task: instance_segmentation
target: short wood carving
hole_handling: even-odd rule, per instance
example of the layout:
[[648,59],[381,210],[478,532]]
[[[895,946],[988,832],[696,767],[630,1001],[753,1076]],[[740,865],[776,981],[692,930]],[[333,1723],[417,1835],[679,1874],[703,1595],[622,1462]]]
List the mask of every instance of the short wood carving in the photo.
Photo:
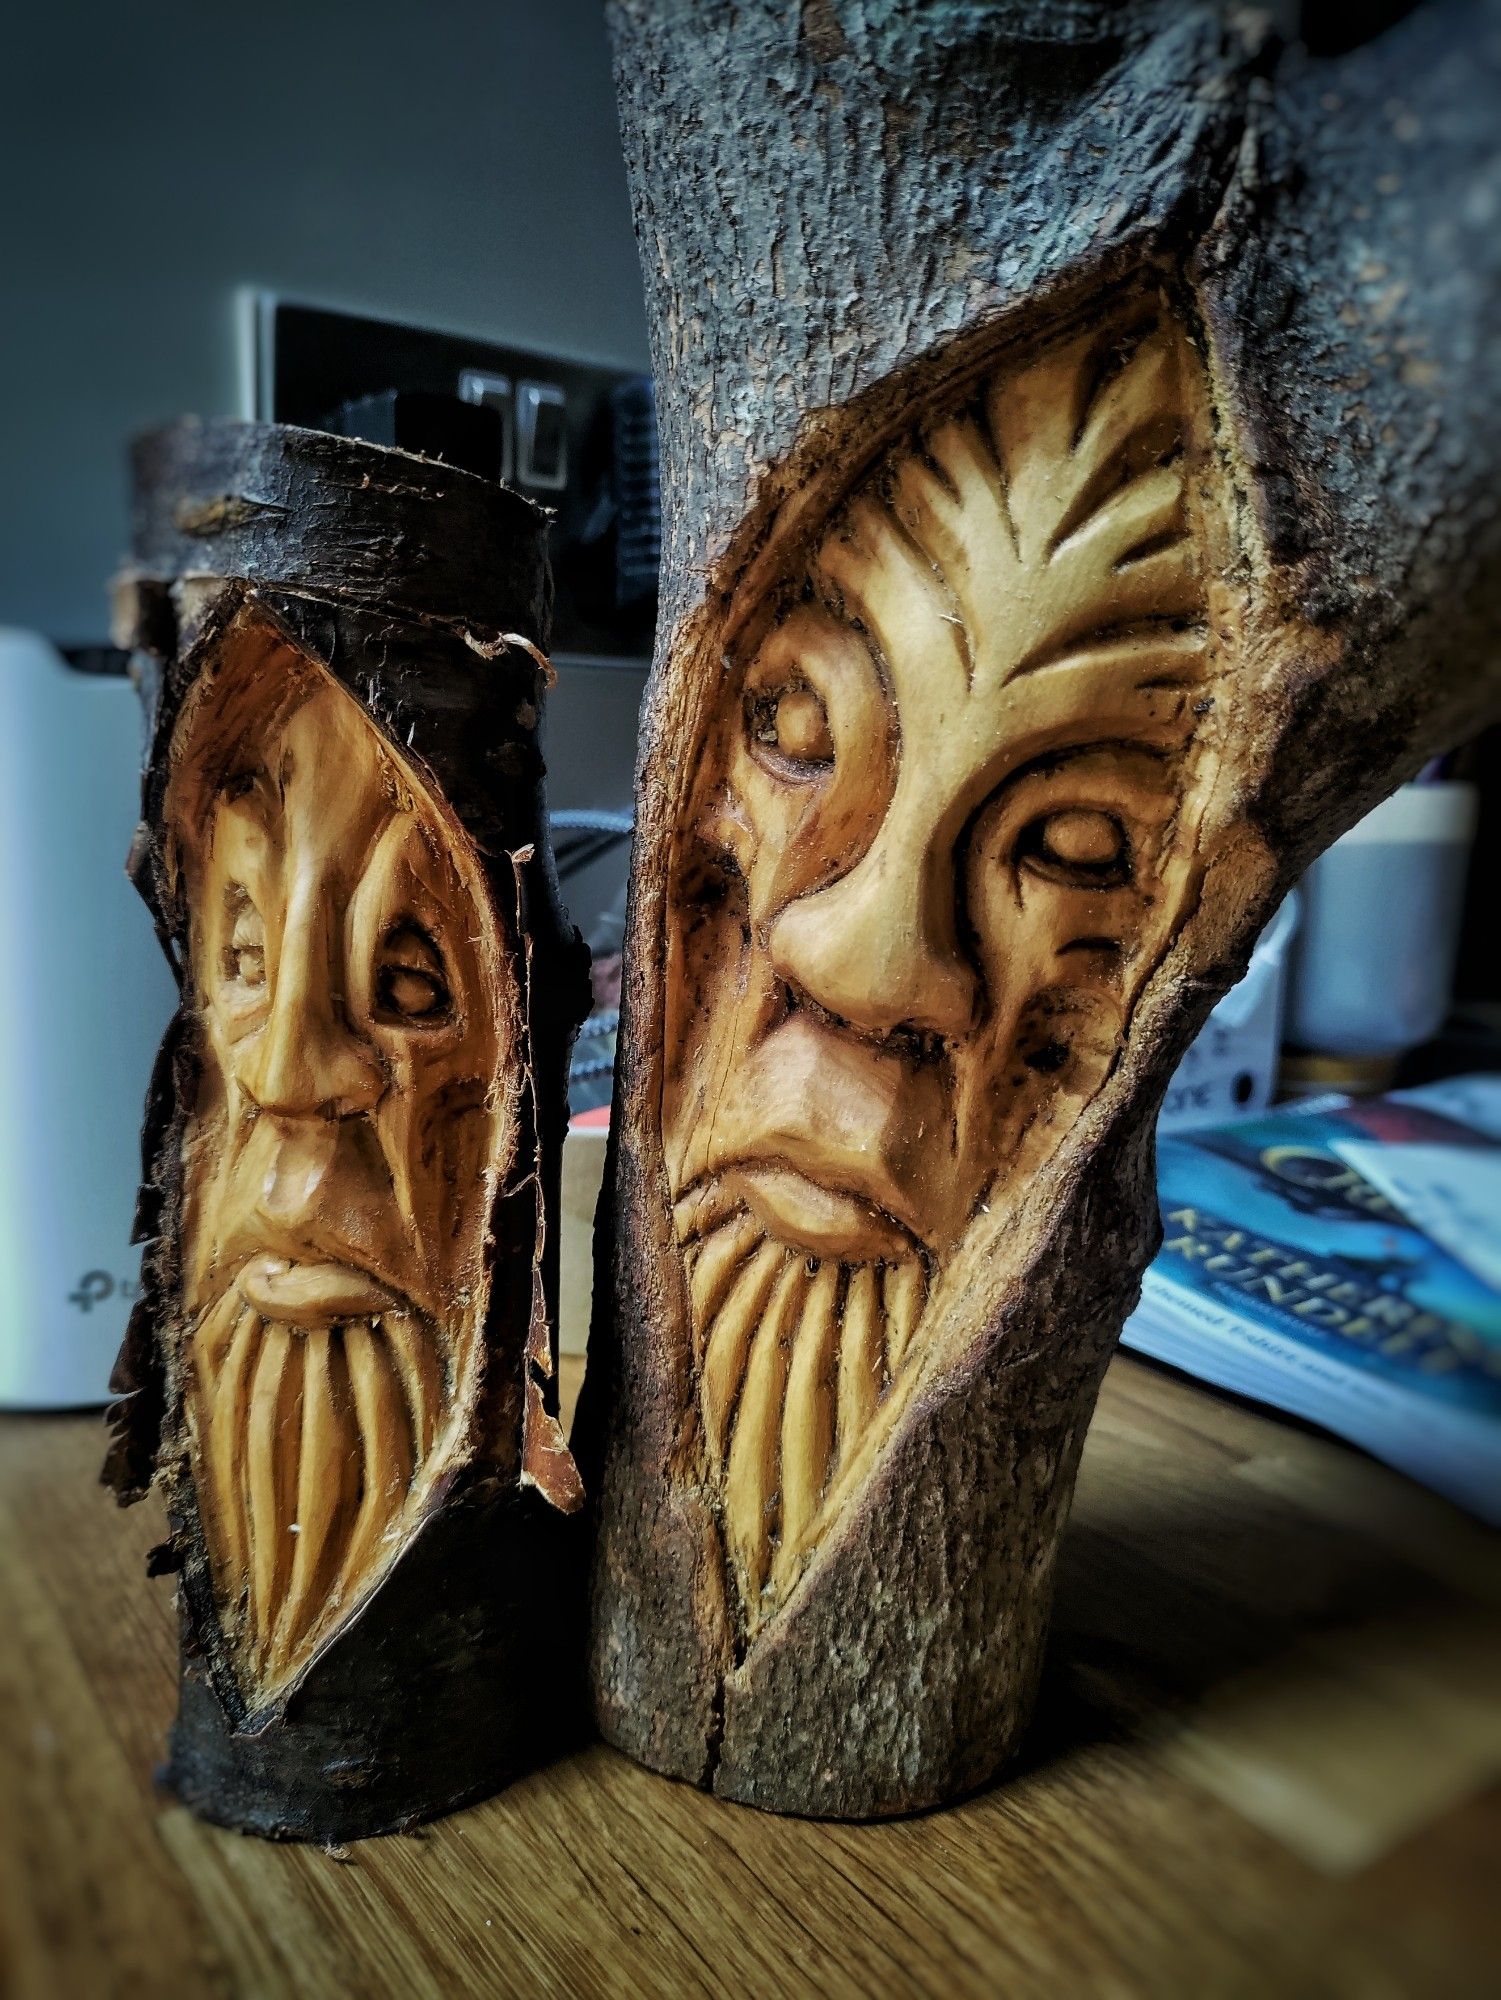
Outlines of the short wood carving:
[[856,1817],[911,1810],[985,1783],[1017,1748],[1040,1672],[1056,1551],[1098,1382],[1158,1234],[1151,1149],[1156,1106],[1178,1059],[1306,861],[1404,775],[1501,708],[1496,622],[1500,256],[1478,220],[1501,196],[1493,117],[1501,30],[1441,1],[1336,61],[1270,43],[1263,22],[1206,7],[743,0],[613,0],[618,82],[653,324],[668,515],[660,644],[647,704],[620,1065],[589,1375],[576,1443],[596,1505],[590,1670],[604,1734],[647,1764],[774,1810]]
[[232,1622],[248,1679],[267,1694],[293,1676],[332,1628],[353,1615],[400,1548],[438,1478],[459,1453],[479,1376],[488,1213],[515,1165],[519,1021],[515,949],[502,938],[472,843],[356,702],[323,668],[255,624],[222,639],[218,666],[178,720],[167,799],[167,831],[192,919],[190,977],[204,1072],[185,1135],[186,1424],[219,1596]]
[[[113,1469],[129,1498],[155,1467],[175,1520],[167,1561],[183,1573],[184,1691],[169,1777],[199,1810],[258,1830],[339,1838],[409,1821],[499,1783],[555,1734],[564,1649],[575,1644],[564,1519],[580,1498],[552,1393],[552,1219],[567,1039],[583,1003],[578,958],[537,855],[545,568],[540,517],[514,494],[436,463],[306,432],[224,425],[180,427],[145,442],[138,457],[137,566],[125,588],[127,620],[156,695],[138,876],[180,961],[184,996],[148,1116],[146,1291],[122,1360],[124,1446]],[[383,571],[367,559],[384,537],[394,561]]]

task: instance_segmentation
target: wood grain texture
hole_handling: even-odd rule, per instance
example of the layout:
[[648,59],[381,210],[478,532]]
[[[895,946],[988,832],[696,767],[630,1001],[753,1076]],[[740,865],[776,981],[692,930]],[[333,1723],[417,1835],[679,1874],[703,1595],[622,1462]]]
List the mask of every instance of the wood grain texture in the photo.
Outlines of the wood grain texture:
[[[1267,13],[1196,0],[610,0],[618,92],[652,327],[665,493],[662,616],[645,704],[616,1093],[581,1459],[596,1514],[590,1685],[607,1741],[727,1797],[786,1811],[862,1819],[964,1796],[1013,1756],[1039,1679],[1058,1540],[1095,1393],[1160,1231],[1151,1154],[1157,1107],[1183,1053],[1312,856],[1421,764],[1501,713],[1501,347],[1499,0],[1424,0],[1336,59],[1279,43]],[[712,1304],[721,1272],[705,1233],[726,1193],[791,1253],[910,1267],[879,1300],[884,1353],[874,1412],[789,1289]],[[1147,643],[1138,679],[1111,684],[1104,642],[1053,669],[1087,635]],[[1158,779],[1106,794],[1150,750]]]
[[[166,1595],[139,1589],[140,1562],[160,1523],[156,1502],[120,1515],[92,1483],[101,1427],[95,1417],[0,1419],[0,1988],[10,2000],[221,1995],[331,2000],[440,1995],[757,1995],[1110,1996],[1114,2000],[1320,1995],[1326,2000],[1478,1995],[1501,1947],[1493,1883],[1501,1852],[1501,1764],[1494,1753],[1501,1663],[1501,1576],[1496,1541],[1440,1502],[1345,1449],[1122,1358],[1110,1367],[1066,1536],[1048,1689],[1019,1771],[1002,1787],[938,1815],[862,1828],[773,1819],[653,1777],[602,1745],[558,1762],[434,1828],[335,1851],[273,1846],[207,1826],[152,1792],[151,1770],[176,1691],[173,1623]],[[1444,1764],[1437,1792],[1421,1767]],[[1310,1846],[1311,1820],[1334,1834]]]

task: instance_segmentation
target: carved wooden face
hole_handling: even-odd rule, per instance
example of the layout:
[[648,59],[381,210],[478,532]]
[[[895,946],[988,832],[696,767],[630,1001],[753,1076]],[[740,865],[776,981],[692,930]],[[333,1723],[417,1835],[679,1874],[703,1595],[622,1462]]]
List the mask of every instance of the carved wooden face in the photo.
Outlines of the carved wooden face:
[[712,718],[672,887],[663,1133],[678,1233],[687,1257],[708,1462],[723,1482],[729,1538],[752,1619],[774,1604],[829,1517],[842,1474],[921,1337],[925,1306],[977,1214],[1014,1199],[1112,1069],[1142,982],[1174,933],[1195,883],[1194,828],[1206,760],[1194,747],[1214,652],[1203,584],[1202,436],[1187,342],[1162,313],[1135,317],[998,371],[890,450],[836,506],[818,540],[745,617]]
[[515,975],[476,856],[458,822],[334,678],[263,628],[240,625],[177,725],[168,814],[191,914],[189,1006],[196,1017],[203,1078],[185,1141],[185,1408],[221,1614],[239,1639],[248,1682],[263,1695],[286,1681],[360,1601],[400,1547],[436,1475],[460,1447],[475,1388],[488,1287],[483,1253],[494,1192],[510,1161],[515,1136],[503,1085],[517,1047]]

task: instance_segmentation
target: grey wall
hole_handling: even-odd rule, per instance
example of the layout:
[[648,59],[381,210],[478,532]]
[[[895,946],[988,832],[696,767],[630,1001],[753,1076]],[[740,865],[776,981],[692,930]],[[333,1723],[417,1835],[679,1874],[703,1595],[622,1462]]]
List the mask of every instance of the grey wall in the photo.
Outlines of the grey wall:
[[[106,582],[125,548],[124,442],[135,429],[176,414],[241,411],[235,294],[244,285],[629,367],[647,364],[641,295],[599,0],[362,0],[264,0],[255,8],[150,0],[128,6],[57,0],[20,10],[7,32],[0,156],[0,624],[31,627],[62,643],[103,639],[107,625]],[[558,688],[548,736],[555,803],[625,805],[629,799],[639,676],[572,670]],[[575,913],[587,930],[619,871],[591,870]]]
[[122,442],[133,429],[180,412],[226,413],[238,410],[233,292],[246,284],[601,360],[642,367],[647,359],[640,289],[598,0],[440,0],[425,7],[382,0],[264,0],[256,7],[56,0],[18,10],[7,30],[0,149],[0,619],[70,641],[104,636],[105,581],[124,548]]

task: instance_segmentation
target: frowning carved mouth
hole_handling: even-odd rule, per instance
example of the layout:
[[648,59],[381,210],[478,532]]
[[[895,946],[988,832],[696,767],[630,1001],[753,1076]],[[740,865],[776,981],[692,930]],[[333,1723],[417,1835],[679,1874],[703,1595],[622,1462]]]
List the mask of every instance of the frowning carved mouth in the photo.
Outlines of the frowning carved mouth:
[[406,1310],[406,1302],[363,1270],[337,1261],[298,1261],[267,1252],[252,1256],[240,1269],[236,1282],[241,1297],[263,1318],[306,1330],[329,1327],[357,1318],[373,1318],[389,1310]]
[[859,1193],[826,1184],[784,1159],[741,1161],[721,1172],[720,1182],[725,1194],[744,1203],[773,1237],[820,1257],[838,1257],[847,1261],[872,1261],[910,1256],[917,1247],[911,1231],[885,1208]]
[[681,1199],[712,1177],[739,1176],[739,1196],[780,1240],[806,1245],[811,1253],[870,1259],[904,1255],[946,1233],[941,1215],[951,1161],[943,1084],[934,1070],[915,1071],[888,1051],[873,1051],[798,1011],[735,1064],[714,1099],[712,1115],[684,1122],[675,1136],[683,1155],[670,1166]]

